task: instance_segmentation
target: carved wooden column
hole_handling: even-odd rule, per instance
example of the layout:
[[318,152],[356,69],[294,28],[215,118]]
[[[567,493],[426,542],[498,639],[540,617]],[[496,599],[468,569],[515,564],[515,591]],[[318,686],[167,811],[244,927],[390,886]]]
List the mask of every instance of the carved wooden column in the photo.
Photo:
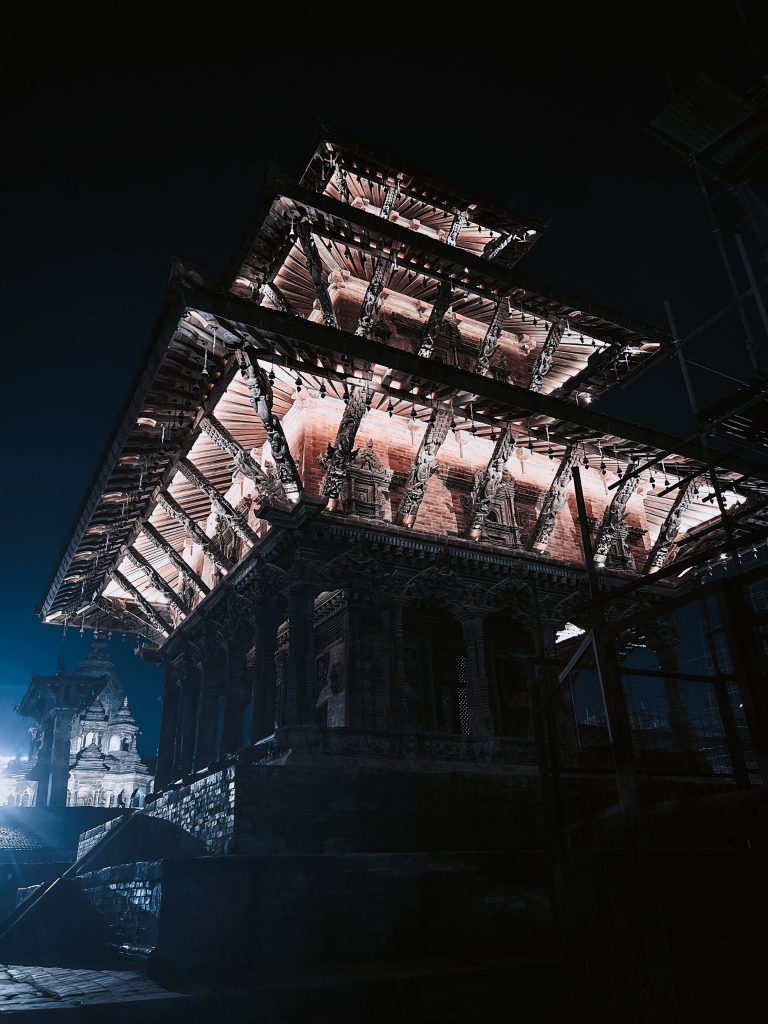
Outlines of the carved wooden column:
[[203,659],[199,665],[200,689],[196,717],[195,744],[193,764],[195,772],[207,767],[218,759],[219,753],[217,748],[218,714],[218,700],[223,681],[222,652],[216,643],[208,642],[206,647]]
[[305,581],[299,581],[290,585],[288,592],[289,639],[286,671],[285,726],[308,724],[314,721],[315,684],[314,608],[317,586]]
[[196,732],[197,710],[200,686],[199,670],[189,654],[183,661],[183,674],[181,680],[181,712],[179,718],[179,726],[176,743],[176,756],[177,778],[188,774],[193,770]]
[[252,678],[252,693],[251,697],[252,711],[250,741],[254,743],[273,734],[276,726],[276,686],[277,676],[276,667],[277,633],[282,618],[275,607],[265,607],[257,614],[254,638],[254,668]]
[[251,693],[251,680],[246,661],[252,640],[252,631],[248,629],[241,629],[225,643],[225,694],[224,717],[221,747],[221,756],[236,752],[244,743],[244,720]]
[[161,789],[177,778],[175,761],[180,699],[179,682],[174,665],[165,662],[160,734],[158,746],[158,756],[155,780],[155,791]]
[[486,667],[485,652],[484,617],[478,614],[469,613],[460,617],[466,650],[468,687],[471,694],[471,713],[472,731],[475,736],[489,737],[494,734],[493,722],[490,710],[489,687]]
[[391,627],[392,645],[392,673],[390,686],[391,702],[391,712],[394,728],[401,730],[410,729],[412,715],[411,700],[412,689],[406,675],[404,648],[404,615],[405,601],[395,598],[391,602],[389,611]]

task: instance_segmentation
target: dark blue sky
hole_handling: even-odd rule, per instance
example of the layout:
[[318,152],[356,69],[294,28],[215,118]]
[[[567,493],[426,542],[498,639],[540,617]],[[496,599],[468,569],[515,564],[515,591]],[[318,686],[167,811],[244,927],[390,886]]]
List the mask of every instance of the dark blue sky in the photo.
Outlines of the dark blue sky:
[[[627,30],[606,23],[598,39],[584,26],[566,26],[559,39],[544,25],[524,26],[494,47],[449,26],[439,53],[422,42],[397,51],[318,40],[314,52],[291,49],[265,56],[244,8],[235,8],[226,47],[217,44],[197,25],[197,50],[161,24],[152,54],[126,56],[137,26],[110,35],[108,56],[82,38],[77,49],[57,47],[55,24],[48,40],[5,15],[3,88],[5,153],[1,179],[3,351],[2,464],[5,487],[0,665],[0,754],[24,742],[24,723],[12,713],[32,672],[53,673],[59,653],[73,667],[88,645],[75,633],[40,625],[34,615],[137,368],[163,300],[172,257],[180,255],[218,276],[227,265],[255,206],[270,163],[294,173],[313,140],[318,120],[551,223],[524,267],[532,275],[637,317],[664,323],[663,299],[672,300],[683,332],[713,312],[728,296],[700,197],[689,169],[648,135],[646,125],[679,83],[700,67],[713,71],[739,40],[740,26],[732,3],[696,8],[697,37],[690,34],[689,10]],[[157,739],[160,673],[133,656],[130,642],[114,641],[112,650],[150,750]],[[681,424],[677,371],[671,364],[642,381],[634,398],[620,397],[618,408],[668,427]],[[697,349],[730,373],[741,367],[739,342],[719,334]],[[702,389],[716,379],[700,373]]]

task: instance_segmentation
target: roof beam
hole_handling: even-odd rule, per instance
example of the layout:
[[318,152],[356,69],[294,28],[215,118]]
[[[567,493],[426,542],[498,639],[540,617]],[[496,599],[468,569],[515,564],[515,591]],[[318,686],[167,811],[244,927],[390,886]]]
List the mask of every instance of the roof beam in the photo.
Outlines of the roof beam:
[[188,564],[183,557],[150,522],[146,521],[143,525],[143,531],[159,551],[165,554],[168,559],[175,567],[180,576],[184,577],[202,596],[206,596],[211,590],[193,569]]
[[[241,373],[248,387],[251,404],[264,425],[279,478],[288,499],[297,503],[303,492],[303,486],[293,459],[280,421],[272,411],[273,401],[273,390],[267,375],[257,362],[246,349],[239,349],[238,356]],[[310,321],[295,320],[296,323],[310,323]]]
[[568,498],[568,492],[573,476],[573,468],[577,453],[575,445],[570,445],[566,450],[546,495],[539,514],[530,547],[535,551],[546,551],[555,526],[558,513],[566,506]]
[[501,483],[505,466],[515,445],[515,435],[507,427],[496,442],[491,458],[473,490],[473,499],[466,536],[477,541],[481,536],[484,523],[492,507],[495,496]]
[[257,536],[235,511],[228,501],[220,494],[216,488],[188,458],[183,458],[177,463],[177,468],[185,478],[189,482],[208,498],[217,515],[226,522],[230,529],[242,540],[252,545],[258,541]]
[[167,491],[162,491],[157,498],[158,504],[165,510],[167,514],[182,526],[190,539],[197,543],[218,571],[227,572],[231,570],[232,564],[219,549],[215,543],[202,529],[182,508]]
[[124,553],[129,562],[142,572],[147,577],[154,588],[167,596],[170,602],[184,615],[188,615],[190,611],[188,604],[184,601],[146,558],[134,548],[129,546]]
[[446,410],[439,410],[434,413],[428,424],[417,453],[410,467],[403,495],[395,519],[398,525],[412,527],[414,523],[424,496],[427,483],[438,468],[437,454],[447,435],[450,423],[450,413]]

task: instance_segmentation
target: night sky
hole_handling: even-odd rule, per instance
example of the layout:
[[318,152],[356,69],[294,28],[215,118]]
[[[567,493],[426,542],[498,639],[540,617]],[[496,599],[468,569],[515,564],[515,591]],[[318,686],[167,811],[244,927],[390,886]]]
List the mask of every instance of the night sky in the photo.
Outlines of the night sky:
[[[412,44],[399,49],[380,49],[386,21],[368,35],[359,23],[354,46],[318,36],[312,52],[294,48],[295,24],[267,34],[242,7],[224,5],[218,32],[203,24],[185,25],[160,11],[149,24],[117,23],[118,5],[100,4],[80,34],[71,23],[52,24],[49,10],[44,40],[33,22],[6,21],[3,30],[2,276],[4,509],[0,667],[0,755],[24,748],[26,723],[12,712],[33,672],[53,673],[60,654],[71,669],[86,652],[89,640],[40,623],[35,614],[137,370],[163,300],[173,256],[194,262],[215,277],[223,274],[257,203],[270,165],[295,175],[309,154],[320,119],[337,130],[550,223],[547,232],[521,268],[538,279],[643,320],[665,325],[663,299],[669,298],[684,334],[728,300],[727,287],[692,171],[647,133],[648,122],[693,72],[743,65],[756,80],[760,66],[745,38],[736,5],[724,3],[679,10],[626,27],[605,18],[597,38],[585,21],[562,25],[556,38],[546,11],[540,24],[519,24],[495,37],[491,26],[437,23],[430,32],[411,26]],[[689,427],[675,363],[669,362],[602,406],[682,432]],[[133,643],[115,639],[111,650],[141,726],[143,751],[153,753],[158,734],[160,673],[132,655]],[[697,360],[736,377],[746,371],[739,334],[728,321],[690,346]],[[707,398],[731,382],[696,368],[696,385]],[[743,229],[759,275],[768,271],[748,226]],[[753,40],[765,36],[749,4]],[[58,30],[73,34],[67,46],[59,46]],[[394,21],[390,38],[406,40]],[[151,48],[139,55],[133,44],[140,40]]]

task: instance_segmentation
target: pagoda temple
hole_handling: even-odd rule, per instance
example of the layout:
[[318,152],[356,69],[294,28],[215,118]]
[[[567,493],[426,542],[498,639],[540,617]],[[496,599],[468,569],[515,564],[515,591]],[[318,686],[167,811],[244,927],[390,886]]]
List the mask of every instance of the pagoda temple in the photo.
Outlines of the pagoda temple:
[[[691,672],[679,678],[680,632],[673,613],[713,558],[750,548],[760,530],[764,469],[735,442],[717,449],[599,412],[594,400],[667,356],[675,342],[664,332],[534,280],[520,267],[544,225],[401,162],[324,131],[298,181],[273,180],[226,278],[217,282],[178,260],[143,369],[39,610],[48,625],[139,634],[143,655],[165,673],[155,790],[133,820],[180,828],[208,857],[167,860],[162,842],[137,855],[112,853],[112,889],[142,885],[165,902],[150,933],[123,939],[149,952],[155,972],[276,969],[494,951],[550,948],[558,889],[573,867],[549,874],[555,817],[637,820],[640,754],[647,788],[673,777],[688,794],[748,786],[764,765],[759,703],[744,672],[737,700],[732,666],[701,679],[701,715]],[[84,739],[70,772],[75,797],[114,754],[104,736],[132,734],[126,705],[96,692],[66,704],[66,729],[77,702]],[[103,870],[80,880],[90,902],[109,913]],[[65,786],[54,721],[49,794],[63,801]],[[107,826],[81,843],[85,853],[110,838]],[[708,605],[707,642],[722,628]],[[224,904],[230,917],[227,936],[216,926]],[[174,877],[186,895],[174,903]]]

